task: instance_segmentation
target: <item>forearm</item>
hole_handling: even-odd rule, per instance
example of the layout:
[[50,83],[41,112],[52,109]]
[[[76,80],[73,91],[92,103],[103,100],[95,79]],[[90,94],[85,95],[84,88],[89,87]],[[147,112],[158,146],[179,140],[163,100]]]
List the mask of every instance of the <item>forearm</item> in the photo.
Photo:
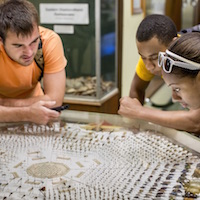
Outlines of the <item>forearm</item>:
[[144,92],[139,92],[135,90],[130,90],[129,97],[138,99],[143,106],[144,102],[144,96],[145,96]]
[[195,116],[192,111],[164,111],[156,109],[149,108],[147,107],[143,107],[137,115],[138,115],[137,118],[147,121],[164,126],[180,130],[191,132],[200,132],[200,121],[198,121],[198,117],[195,117]]
[[57,120],[60,114],[60,113],[50,109],[48,108],[51,108],[56,105],[54,101],[38,101],[30,106],[22,107],[10,107],[0,106],[0,122],[20,122],[29,121],[38,124],[47,124],[48,122]]
[[0,102],[0,105],[8,107],[20,107],[29,106],[36,102],[40,101],[41,100],[48,101],[52,99],[47,95],[43,95],[41,96],[34,97],[23,99],[14,99],[6,98],[2,98]]
[[149,83],[148,81],[145,81],[140,78],[139,78],[137,74],[136,73],[132,81],[130,90],[129,95],[129,97],[133,98],[131,99],[135,98],[139,100],[141,104],[144,104],[145,94],[146,88],[148,87]]
[[27,107],[22,107],[24,108],[18,107],[8,107],[0,106],[0,122],[14,122],[25,121],[29,121],[29,108]]
[[59,106],[62,105],[64,96],[65,95],[61,93],[58,95],[47,95],[47,94],[39,96],[33,97],[22,99],[18,99],[2,98],[0,101],[0,105],[8,107],[20,107],[29,106],[39,101],[54,101],[56,102],[55,106]]

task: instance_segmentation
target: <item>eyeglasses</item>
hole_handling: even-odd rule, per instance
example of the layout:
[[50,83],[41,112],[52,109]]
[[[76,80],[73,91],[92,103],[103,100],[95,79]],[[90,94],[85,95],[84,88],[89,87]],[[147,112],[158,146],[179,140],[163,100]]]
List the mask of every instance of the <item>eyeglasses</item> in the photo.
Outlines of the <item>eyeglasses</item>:
[[[193,70],[200,70],[200,64],[187,59],[180,56],[171,52],[168,50],[167,49],[165,54],[165,52],[159,52],[158,61],[158,66],[163,68],[162,69],[167,73],[171,73],[173,66],[174,66],[186,69]],[[175,61],[171,58],[167,56],[172,56],[172,57],[177,59],[181,61]]]

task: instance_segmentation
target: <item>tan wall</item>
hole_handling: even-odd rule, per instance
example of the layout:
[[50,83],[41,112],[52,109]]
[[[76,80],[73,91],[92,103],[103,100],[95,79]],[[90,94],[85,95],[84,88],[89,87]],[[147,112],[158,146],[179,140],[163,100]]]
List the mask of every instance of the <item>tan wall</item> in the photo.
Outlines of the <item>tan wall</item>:
[[137,28],[139,24],[143,18],[143,13],[139,14],[132,15],[131,12],[131,4],[130,0],[124,0],[124,7],[123,14],[124,12],[123,21],[123,36],[122,65],[122,96],[126,96],[129,95],[129,91],[132,79],[135,72],[135,68],[139,57],[136,46],[135,40],[135,36]]

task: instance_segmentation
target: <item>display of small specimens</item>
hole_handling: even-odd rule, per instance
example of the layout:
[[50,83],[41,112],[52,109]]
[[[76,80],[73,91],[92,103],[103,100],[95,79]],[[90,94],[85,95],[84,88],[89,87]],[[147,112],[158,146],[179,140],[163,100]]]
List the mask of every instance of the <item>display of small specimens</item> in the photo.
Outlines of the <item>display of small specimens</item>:
[[152,131],[137,131],[137,132],[120,127],[109,125],[67,123],[62,121],[46,126],[42,126],[31,124],[19,124],[0,128],[0,199],[5,200],[66,200],[116,200],[149,199],[147,200],[158,199],[200,199],[200,160],[198,156],[187,149],[174,143],[163,135]]

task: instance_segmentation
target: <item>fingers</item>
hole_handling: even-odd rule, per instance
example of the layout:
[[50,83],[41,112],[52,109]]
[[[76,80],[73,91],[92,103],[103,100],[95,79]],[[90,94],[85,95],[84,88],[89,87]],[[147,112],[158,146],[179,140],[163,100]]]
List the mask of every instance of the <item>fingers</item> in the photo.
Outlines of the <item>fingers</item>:
[[122,101],[125,99],[130,98],[127,96],[123,96],[125,97],[121,97],[119,101],[121,102]]
[[56,111],[50,109],[48,108],[55,107],[53,106],[57,103],[54,101],[40,101],[38,102],[33,104],[30,108],[30,113],[29,115],[32,122],[39,124],[46,124],[50,121],[54,121],[58,119],[60,115],[60,113]]
[[56,103],[56,101],[39,101],[40,105],[44,106],[48,108],[49,108],[53,107]]
[[45,125],[50,122],[54,122],[59,120],[58,119],[60,115],[58,112],[54,111],[56,115],[57,116],[47,115],[41,115],[36,118],[36,117],[33,118],[33,122],[37,124],[40,124]]

